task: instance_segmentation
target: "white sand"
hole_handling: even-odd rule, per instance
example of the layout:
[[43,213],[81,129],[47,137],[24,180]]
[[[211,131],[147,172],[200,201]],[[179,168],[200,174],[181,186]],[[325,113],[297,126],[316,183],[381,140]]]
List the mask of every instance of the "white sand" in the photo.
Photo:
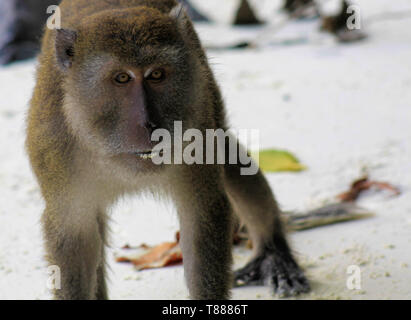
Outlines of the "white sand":
[[[294,249],[312,281],[313,293],[301,298],[316,299],[411,299],[411,204],[409,200],[411,173],[411,18],[407,19],[377,22],[365,26],[370,37],[366,42],[350,45],[338,45],[330,36],[318,33],[318,22],[294,22],[270,37],[274,40],[306,37],[309,43],[292,46],[274,46],[244,51],[209,52],[212,64],[222,88],[233,127],[245,129],[261,129],[261,147],[277,147],[293,151],[308,168],[306,172],[273,174],[267,176],[283,210],[309,210],[331,200],[366,170],[374,180],[388,181],[401,188],[402,195],[394,198],[388,193],[368,192],[358,203],[376,213],[374,218],[290,234]],[[46,287],[47,276],[39,220],[44,205],[23,148],[25,127],[24,120],[34,81],[35,62],[31,61],[0,69],[0,233],[0,299],[46,299],[50,297]],[[178,228],[175,210],[167,204],[161,205],[149,199],[130,199],[122,202],[113,209],[112,240],[108,255],[110,267],[110,296],[114,299],[187,299],[187,291],[184,284],[182,266],[136,273],[131,265],[114,263],[114,253],[125,244],[155,243],[172,240]],[[230,8],[218,9],[219,0],[197,1],[198,7],[220,22],[213,26],[197,26],[206,44],[224,43],[254,35],[252,31],[241,29],[233,30],[223,23],[230,19]],[[363,10],[364,22],[372,15],[392,11],[411,10],[410,1],[357,0]],[[269,287],[234,289],[234,299],[272,299]],[[360,266],[362,273],[362,289],[351,291],[346,288],[347,268],[350,264]],[[236,249],[235,260],[237,267],[247,261],[250,252]],[[274,12],[260,6],[259,10],[268,15]],[[226,1],[234,6],[235,0]]]

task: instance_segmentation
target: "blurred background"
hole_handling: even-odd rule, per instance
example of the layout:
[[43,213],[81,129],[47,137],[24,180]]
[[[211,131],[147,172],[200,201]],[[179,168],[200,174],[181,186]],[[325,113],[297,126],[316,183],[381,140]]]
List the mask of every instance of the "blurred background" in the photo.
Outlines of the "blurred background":
[[[307,169],[302,171],[267,173],[267,177],[284,211],[305,211],[336,201],[336,195],[346,191],[356,179],[366,176],[375,181],[384,181],[400,190],[399,196],[372,188],[363,194],[356,203],[374,214],[372,218],[290,234],[290,239],[301,263],[312,282],[313,291],[300,299],[411,299],[411,203],[410,199],[411,155],[411,1],[357,0],[350,2],[338,0],[223,0],[192,0],[185,3],[203,42],[225,99],[231,126],[237,129],[259,129],[261,148],[291,151]],[[49,299],[50,295],[46,286],[47,273],[39,221],[44,205],[24,151],[25,119],[35,79],[36,57],[44,24],[51,15],[46,12],[48,6],[57,4],[55,0],[0,0],[0,151],[0,299]],[[137,272],[131,265],[115,263],[115,259],[124,245],[157,244],[163,241],[173,241],[178,225],[174,208],[169,204],[159,204],[152,199],[123,199],[112,210],[112,239],[108,255],[111,299],[187,299],[181,266]],[[233,290],[233,299],[274,299],[269,287],[252,287]],[[361,289],[351,290],[347,286],[348,268],[353,265],[361,268]],[[245,264],[251,254],[247,248],[235,248],[235,267]]]

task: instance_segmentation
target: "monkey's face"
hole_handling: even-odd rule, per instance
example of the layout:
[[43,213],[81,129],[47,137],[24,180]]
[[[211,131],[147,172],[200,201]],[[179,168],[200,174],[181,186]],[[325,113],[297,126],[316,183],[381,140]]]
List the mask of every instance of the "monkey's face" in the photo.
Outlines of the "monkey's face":
[[57,33],[56,45],[57,59],[65,70],[65,99],[64,110],[69,124],[80,141],[87,147],[102,155],[138,169],[150,168],[154,169],[154,165],[150,159],[153,147],[159,142],[151,142],[151,134],[156,129],[167,129],[172,135],[175,121],[184,121],[190,117],[190,111],[195,93],[194,83],[193,58],[185,44],[175,20],[155,10],[145,8],[121,14],[100,14],[94,17],[74,33],[64,30]]

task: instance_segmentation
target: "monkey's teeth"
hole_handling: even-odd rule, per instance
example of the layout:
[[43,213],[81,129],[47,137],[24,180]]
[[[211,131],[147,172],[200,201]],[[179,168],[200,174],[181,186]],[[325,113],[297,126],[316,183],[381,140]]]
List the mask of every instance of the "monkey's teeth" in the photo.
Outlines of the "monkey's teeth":
[[151,159],[155,156],[160,154],[157,152],[147,152],[145,153],[136,153],[136,155],[142,159],[147,160],[147,159]]
[[139,154],[139,157],[142,159],[146,160],[153,157],[152,156],[151,154]]

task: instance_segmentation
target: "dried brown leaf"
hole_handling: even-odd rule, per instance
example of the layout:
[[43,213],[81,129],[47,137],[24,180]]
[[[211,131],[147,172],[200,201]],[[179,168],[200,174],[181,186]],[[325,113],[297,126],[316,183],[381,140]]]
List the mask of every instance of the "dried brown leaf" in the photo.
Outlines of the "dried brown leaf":
[[379,190],[387,190],[391,191],[396,195],[401,194],[401,191],[396,187],[389,183],[385,182],[370,181],[368,177],[364,177],[359,179],[352,183],[350,190],[341,194],[336,197],[343,202],[351,202],[355,201],[359,197],[362,192],[371,189],[373,186]]
[[154,247],[147,249],[149,250],[145,253],[134,257],[130,256],[121,256],[116,259],[117,262],[131,262],[138,270],[142,270],[155,268],[159,268],[182,263],[182,253],[180,248],[177,242],[166,242]]

